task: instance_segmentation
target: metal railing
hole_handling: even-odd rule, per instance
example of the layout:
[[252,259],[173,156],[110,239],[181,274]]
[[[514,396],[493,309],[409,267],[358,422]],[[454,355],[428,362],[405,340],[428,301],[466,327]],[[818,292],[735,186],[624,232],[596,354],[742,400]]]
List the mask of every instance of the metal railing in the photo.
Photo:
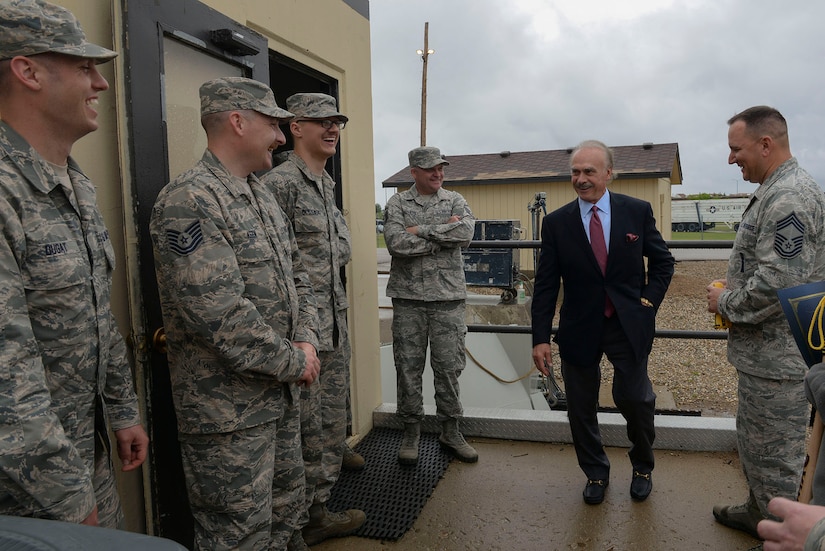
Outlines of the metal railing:
[[[541,240],[477,240],[470,242],[468,249],[537,249],[541,247]],[[672,240],[666,242],[669,249],[731,249],[734,241],[696,240]]]
[[[656,330],[654,338],[675,339],[710,340],[727,340],[727,331],[668,330]],[[541,241],[535,240],[480,240],[469,243],[469,249],[536,249],[541,247]],[[732,249],[733,241],[676,240],[667,242],[669,249]],[[467,332],[482,333],[531,334],[532,330],[531,326],[512,325],[499,325],[467,324]],[[555,326],[551,329],[551,334],[555,334],[559,328]]]

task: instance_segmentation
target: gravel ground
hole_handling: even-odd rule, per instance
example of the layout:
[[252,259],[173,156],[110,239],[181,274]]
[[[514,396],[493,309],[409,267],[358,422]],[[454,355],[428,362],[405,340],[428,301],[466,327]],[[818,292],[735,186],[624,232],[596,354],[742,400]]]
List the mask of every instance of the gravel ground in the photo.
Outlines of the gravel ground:
[[[672,393],[678,410],[700,412],[704,416],[731,417],[735,415],[737,404],[737,379],[735,370],[728,362],[726,356],[726,340],[671,339],[660,338],[655,340],[649,360],[649,375],[654,387],[663,387]],[[713,331],[713,315],[708,312],[706,306],[706,287],[711,280],[724,277],[728,261],[713,260],[709,261],[681,261],[676,264],[675,273],[667,294],[657,315],[657,329]],[[612,368],[605,358],[602,364],[602,385],[612,385]],[[560,360],[556,357],[554,361],[557,378],[559,373]]]
[[[649,375],[654,385],[664,387],[672,392],[678,409],[701,411],[704,416],[734,416],[737,405],[736,389],[737,383],[736,371],[728,362],[726,356],[726,340],[656,339],[649,361]],[[724,277],[727,265],[727,261],[683,261],[677,263],[673,280],[657,315],[657,329],[672,329],[713,331],[713,315],[708,312],[706,306],[706,287],[711,280]]]

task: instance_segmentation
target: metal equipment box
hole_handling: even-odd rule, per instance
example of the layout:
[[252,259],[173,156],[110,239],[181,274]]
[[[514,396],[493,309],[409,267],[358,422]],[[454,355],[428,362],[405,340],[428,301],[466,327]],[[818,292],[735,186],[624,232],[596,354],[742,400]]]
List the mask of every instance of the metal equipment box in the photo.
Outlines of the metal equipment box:
[[473,239],[474,241],[489,240],[516,240],[520,239],[520,220],[475,220],[475,229]]
[[[518,249],[483,248],[471,247],[463,252],[464,268],[467,285],[472,286],[493,287],[513,290],[515,278],[519,270]],[[476,220],[473,241],[498,240],[518,240],[520,236],[520,220]]]

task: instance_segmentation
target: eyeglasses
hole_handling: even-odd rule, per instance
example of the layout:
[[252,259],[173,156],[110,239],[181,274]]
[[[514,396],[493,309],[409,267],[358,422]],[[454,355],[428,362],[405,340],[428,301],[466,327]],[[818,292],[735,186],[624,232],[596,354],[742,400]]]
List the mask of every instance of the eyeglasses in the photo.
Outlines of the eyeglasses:
[[331,129],[333,125],[337,125],[340,130],[344,129],[346,125],[346,122],[338,120],[320,119],[301,119],[293,122],[310,122],[321,125],[325,130]]

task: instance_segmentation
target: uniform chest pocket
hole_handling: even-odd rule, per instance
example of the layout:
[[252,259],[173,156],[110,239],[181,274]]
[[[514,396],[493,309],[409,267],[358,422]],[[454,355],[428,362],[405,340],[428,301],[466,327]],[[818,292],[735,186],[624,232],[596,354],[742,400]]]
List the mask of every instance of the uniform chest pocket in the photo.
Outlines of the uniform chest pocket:
[[304,209],[299,212],[296,210],[294,218],[294,229],[296,233],[310,233],[325,232],[327,228],[327,220],[324,212],[316,209]]
[[250,264],[270,261],[276,256],[266,232],[260,225],[256,227],[240,228],[233,229],[232,234],[232,238],[233,246],[238,264]]
[[733,249],[733,254],[736,258],[737,272],[741,274],[749,274],[758,267],[753,251],[757,249],[758,241],[757,222],[756,217],[749,217],[747,211],[737,231]]
[[439,204],[439,206],[431,210],[427,213],[427,217],[430,223],[437,224],[442,224],[447,223],[449,219],[454,215],[448,205],[443,206]]
[[94,325],[96,309],[91,307],[92,297],[92,274],[86,249],[81,250],[74,239],[66,241],[54,241],[29,243],[28,255],[21,268],[21,272],[32,329],[45,356],[60,356],[63,349],[71,349],[89,340],[90,330]]
[[81,250],[72,238],[64,241],[28,242],[28,254],[21,268],[24,287],[29,290],[40,291],[57,290],[83,284],[91,278],[89,259],[85,251]]
[[[115,254],[107,228],[103,225],[101,219],[100,223],[91,225],[86,238],[91,252],[96,258],[95,264],[100,266],[106,272],[110,273],[115,269],[116,263],[116,259]],[[98,262],[99,251],[102,251],[102,257]]]

